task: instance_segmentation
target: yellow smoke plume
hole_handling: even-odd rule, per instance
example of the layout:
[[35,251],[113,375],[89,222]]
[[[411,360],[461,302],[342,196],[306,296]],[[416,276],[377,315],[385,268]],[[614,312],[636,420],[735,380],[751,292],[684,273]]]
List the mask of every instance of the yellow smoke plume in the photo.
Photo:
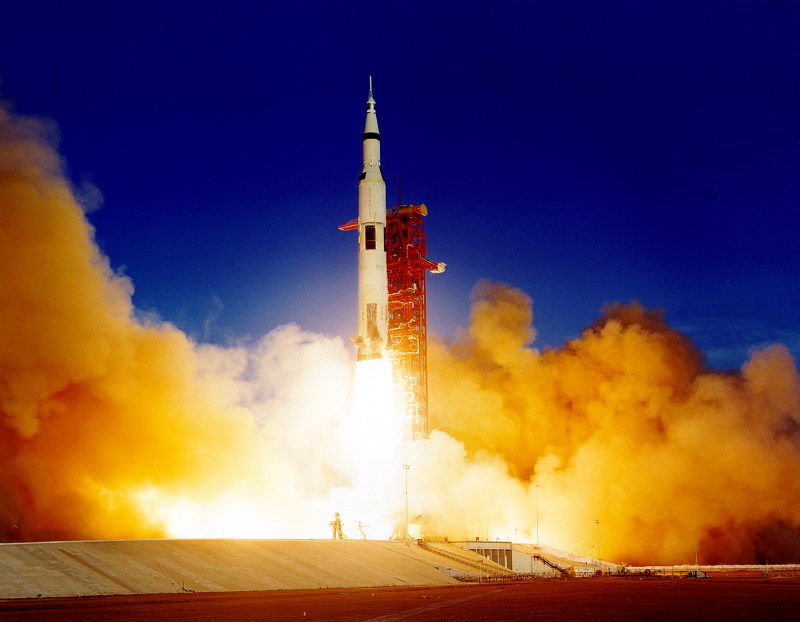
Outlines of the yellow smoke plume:
[[[133,491],[149,486],[156,478],[162,487],[219,488],[220,482],[239,476],[240,462],[254,450],[252,419],[221,400],[218,393],[197,381],[200,370],[190,341],[169,324],[151,324],[134,320],[129,279],[114,272],[93,241],[93,231],[62,173],[62,165],[51,145],[54,129],[38,121],[16,117],[0,108],[0,374],[0,481],[0,539],[137,536],[162,534],[161,527],[144,517],[130,496]],[[207,452],[224,447],[229,451],[214,451],[213,462]]]
[[20,117],[0,108],[0,541],[165,536],[229,537],[236,536],[325,537],[334,512],[359,505],[352,487],[358,476],[359,439],[348,433],[348,406],[353,378],[352,358],[342,339],[306,333],[295,325],[280,326],[255,342],[228,347],[195,343],[173,325],[137,313],[132,304],[133,282],[115,271],[96,245],[93,230],[53,146],[57,138],[54,126],[36,119]]
[[608,306],[599,320],[563,348],[539,352],[529,347],[533,336],[531,299],[521,291],[502,284],[480,282],[474,290],[470,327],[453,343],[434,342],[430,348],[430,396],[432,425],[460,441],[471,456],[489,455],[501,459],[515,477],[539,495],[541,540],[605,559],[651,564],[695,561],[695,546],[704,562],[797,561],[800,554],[800,477],[800,382],[791,354],[780,344],[753,353],[739,374],[709,372],[690,341],[665,323],[661,313],[633,304]]
[[[406,500],[410,519],[432,536],[535,539],[579,553],[625,562],[690,562],[698,545],[700,561],[799,560],[800,385],[792,356],[780,345],[756,352],[737,375],[709,372],[689,340],[666,325],[660,314],[634,305],[612,306],[578,339],[557,350],[533,350],[532,303],[522,291],[486,281],[475,287],[470,325],[453,343],[432,342],[429,347],[431,438],[392,453],[372,447],[348,408],[355,379],[352,354],[341,339],[308,333],[293,325],[279,327],[254,342],[225,347],[195,343],[172,325],[138,314],[131,303],[132,281],[113,269],[94,241],[94,232],[53,148],[54,127],[0,110],[0,541],[161,536],[330,537],[329,521],[340,511],[348,535],[358,537],[358,521],[370,537],[388,537],[386,524],[403,522]],[[364,488],[365,457],[380,455],[386,474]]]

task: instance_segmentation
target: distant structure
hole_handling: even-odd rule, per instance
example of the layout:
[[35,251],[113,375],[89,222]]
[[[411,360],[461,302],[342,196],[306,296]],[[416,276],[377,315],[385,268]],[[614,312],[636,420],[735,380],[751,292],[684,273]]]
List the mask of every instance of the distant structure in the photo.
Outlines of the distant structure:
[[428,213],[426,205],[406,205],[400,204],[387,213],[386,230],[386,259],[388,283],[388,311],[389,354],[392,361],[396,404],[405,427],[405,435],[412,440],[427,438],[429,433],[427,383],[427,325],[426,272],[440,273],[445,270],[445,264],[432,262],[427,257],[427,245],[423,219]]
[[365,126],[362,138],[362,170],[359,182],[359,216],[338,227],[341,231],[359,230],[359,315],[358,332],[354,338],[358,361],[389,357],[393,364],[395,402],[404,425],[404,435],[410,439],[426,438],[429,434],[427,388],[427,345],[426,272],[443,273],[446,264],[429,261],[426,256],[427,248],[423,219],[428,213],[425,205],[399,205],[386,212],[385,183],[380,164],[380,138],[370,76]]
[[332,539],[337,540],[344,540],[348,538],[344,533],[342,529],[342,523],[339,512],[335,512],[335,519],[329,523],[332,528]]

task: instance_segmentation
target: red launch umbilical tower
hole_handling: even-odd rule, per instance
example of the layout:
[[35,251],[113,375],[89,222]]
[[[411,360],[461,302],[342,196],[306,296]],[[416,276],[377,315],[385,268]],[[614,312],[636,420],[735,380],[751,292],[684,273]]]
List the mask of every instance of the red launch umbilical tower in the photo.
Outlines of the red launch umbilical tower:
[[[395,402],[404,425],[404,435],[413,440],[427,438],[429,433],[427,387],[427,333],[426,272],[440,273],[445,270],[445,264],[433,262],[427,259],[427,245],[423,219],[428,213],[426,205],[399,205],[387,211],[385,241],[388,290],[388,353],[392,362],[395,393]],[[355,230],[358,226],[358,219],[354,219],[338,227],[343,231]]]
[[408,438],[415,439],[428,438],[427,355],[426,272],[442,273],[446,264],[433,262],[427,259],[427,246],[423,219],[428,213],[425,205],[399,205],[387,211],[386,228],[386,259],[388,283],[388,328],[390,352],[393,368],[396,401]]

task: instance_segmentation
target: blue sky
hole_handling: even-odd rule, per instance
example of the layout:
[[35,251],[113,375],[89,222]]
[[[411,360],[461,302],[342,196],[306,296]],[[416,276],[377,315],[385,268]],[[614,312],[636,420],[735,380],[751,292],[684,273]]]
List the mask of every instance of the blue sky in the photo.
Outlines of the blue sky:
[[593,321],[604,302],[633,300],[664,309],[668,321],[694,338],[715,368],[739,367],[751,347],[779,340],[800,356],[800,8],[796,2],[569,2],[501,2],[260,3],[94,2],[28,2],[5,8],[0,30],[0,95],[20,113],[49,117],[60,127],[61,149],[75,185],[94,184],[103,195],[102,205],[89,214],[98,242],[115,267],[132,277],[136,307],[175,323],[198,339],[219,342],[261,335],[282,323],[295,322],[309,330],[349,337],[356,329],[356,240],[336,227],[356,215],[364,107],[370,73],[374,80],[389,205],[396,202],[399,175],[404,202],[427,203],[429,258],[448,263],[447,273],[429,278],[429,327],[434,334],[451,338],[468,320],[470,288],[482,277],[507,282],[532,296],[538,347],[557,347]]

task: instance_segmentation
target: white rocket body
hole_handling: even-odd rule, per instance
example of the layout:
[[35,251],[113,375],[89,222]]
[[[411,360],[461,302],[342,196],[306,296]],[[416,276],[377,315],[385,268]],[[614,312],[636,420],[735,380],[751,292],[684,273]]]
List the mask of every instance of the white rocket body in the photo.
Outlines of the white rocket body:
[[385,243],[386,211],[386,188],[380,165],[380,139],[374,100],[372,94],[371,78],[363,140],[363,165],[358,188],[359,213],[358,218],[359,244],[359,326],[355,341],[358,347],[357,360],[363,360],[387,357],[388,331],[388,290]]

